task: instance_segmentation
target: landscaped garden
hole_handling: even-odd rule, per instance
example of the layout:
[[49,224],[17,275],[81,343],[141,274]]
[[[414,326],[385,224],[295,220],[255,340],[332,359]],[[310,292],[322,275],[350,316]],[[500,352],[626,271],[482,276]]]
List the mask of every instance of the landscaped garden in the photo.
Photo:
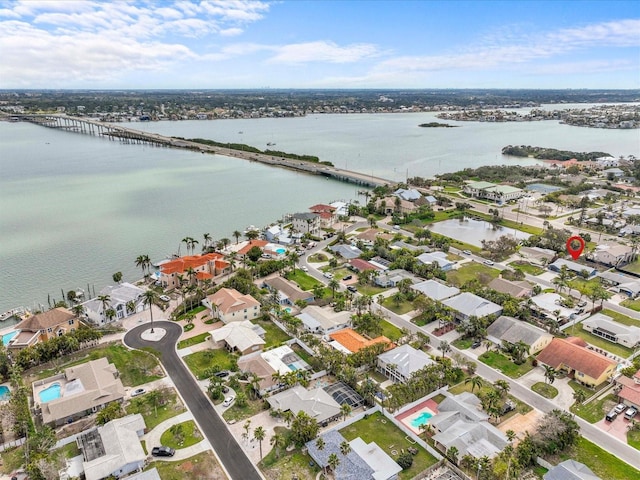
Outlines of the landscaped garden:
[[511,359],[500,353],[492,351],[487,351],[478,357],[479,360],[488,365],[500,371],[511,378],[518,378],[527,373],[533,368],[530,357],[521,365],[516,365]]
[[545,270],[540,267],[527,262],[518,260],[510,263],[509,265],[513,267],[516,270],[520,270],[525,273],[535,276],[542,274]]
[[198,429],[193,420],[188,420],[188,421],[173,425],[161,434],[161,444],[177,450],[182,448],[186,448],[203,440],[203,437],[201,433]]
[[150,430],[164,421],[186,411],[175,390],[170,388],[164,388],[166,389],[154,390],[145,394],[132,399],[125,409],[127,414],[133,414],[140,413],[144,418],[146,427]]
[[284,344],[287,341],[291,339],[291,337],[271,321],[260,318],[253,319],[253,323],[258,325],[264,329],[266,333],[264,339],[266,343],[264,346],[265,349]]
[[393,424],[378,411],[340,430],[340,432],[348,442],[358,437],[362,438],[367,443],[374,442],[396,461],[404,449],[406,451],[408,447],[413,447],[418,450],[418,454],[413,457],[413,464],[409,469],[401,471],[398,478],[404,479],[408,479],[412,478],[430,466],[436,463],[437,459],[421,447],[408,441],[405,433]]
[[535,392],[546,398],[551,399],[555,398],[559,393],[557,389],[551,385],[543,382],[537,382],[530,387]]
[[447,272],[447,282],[457,286],[461,286],[472,280],[477,279],[485,285],[489,283],[499,275],[499,270],[475,262],[462,265],[459,269]]
[[577,440],[577,444],[568,451],[561,454],[561,461],[572,459],[584,464],[592,470],[598,477],[608,480],[627,480],[640,478],[640,471],[632,467],[615,456],[614,454],[610,453],[582,437]]
[[224,349],[210,349],[193,353],[182,358],[197,379],[201,380],[205,378],[205,372],[215,366],[217,366],[219,370],[227,370],[231,368],[233,363],[232,355]]
[[204,342],[211,335],[207,332],[205,332],[190,338],[183,340],[179,341],[177,345],[177,349],[181,349],[189,347]]

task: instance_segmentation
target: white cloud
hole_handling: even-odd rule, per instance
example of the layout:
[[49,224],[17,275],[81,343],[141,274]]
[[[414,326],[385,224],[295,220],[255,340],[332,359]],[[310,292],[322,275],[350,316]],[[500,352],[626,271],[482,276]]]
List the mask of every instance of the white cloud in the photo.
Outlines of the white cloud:
[[275,48],[276,54],[268,60],[269,63],[290,64],[295,64],[316,62],[337,63],[350,63],[359,61],[363,59],[377,55],[378,51],[377,47],[371,44],[356,44],[340,46],[333,42],[323,41],[310,42],[286,45]]

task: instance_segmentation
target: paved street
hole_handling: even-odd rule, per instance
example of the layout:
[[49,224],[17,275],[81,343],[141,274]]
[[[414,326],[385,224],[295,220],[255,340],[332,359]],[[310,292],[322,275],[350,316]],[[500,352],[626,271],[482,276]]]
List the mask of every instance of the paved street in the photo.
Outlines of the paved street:
[[257,480],[263,478],[256,468],[242,451],[232,434],[228,430],[225,423],[201,389],[193,376],[177,354],[175,349],[176,343],[182,332],[182,328],[173,322],[163,321],[154,322],[155,329],[165,329],[167,333],[160,341],[146,341],[141,338],[141,334],[149,329],[149,325],[140,325],[127,332],[122,342],[129,347],[138,349],[146,347],[153,348],[159,352],[161,361],[164,367],[196,421],[203,434],[209,442],[220,460],[230,479]]

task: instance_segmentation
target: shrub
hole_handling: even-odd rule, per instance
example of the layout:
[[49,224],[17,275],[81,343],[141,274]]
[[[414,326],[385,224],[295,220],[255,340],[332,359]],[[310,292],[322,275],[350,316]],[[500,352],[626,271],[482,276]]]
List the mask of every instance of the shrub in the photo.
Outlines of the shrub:
[[413,456],[409,453],[405,453],[401,455],[400,455],[397,460],[397,464],[402,467],[403,471],[408,469],[412,466],[413,462]]

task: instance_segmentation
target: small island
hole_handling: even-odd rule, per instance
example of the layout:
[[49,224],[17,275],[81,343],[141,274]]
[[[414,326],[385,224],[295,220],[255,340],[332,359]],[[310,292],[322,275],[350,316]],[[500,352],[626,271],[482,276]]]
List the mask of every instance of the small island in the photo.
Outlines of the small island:
[[580,161],[594,161],[600,157],[611,157],[610,153],[600,152],[576,152],[560,150],[549,148],[526,146],[523,145],[517,146],[508,145],[502,149],[502,154],[519,157],[527,157],[544,160],[552,160],[565,161],[573,159]]
[[424,123],[419,125],[419,127],[428,128],[436,128],[440,127],[445,128],[452,128],[459,127],[455,125],[451,125],[437,122],[430,122],[428,123]]

